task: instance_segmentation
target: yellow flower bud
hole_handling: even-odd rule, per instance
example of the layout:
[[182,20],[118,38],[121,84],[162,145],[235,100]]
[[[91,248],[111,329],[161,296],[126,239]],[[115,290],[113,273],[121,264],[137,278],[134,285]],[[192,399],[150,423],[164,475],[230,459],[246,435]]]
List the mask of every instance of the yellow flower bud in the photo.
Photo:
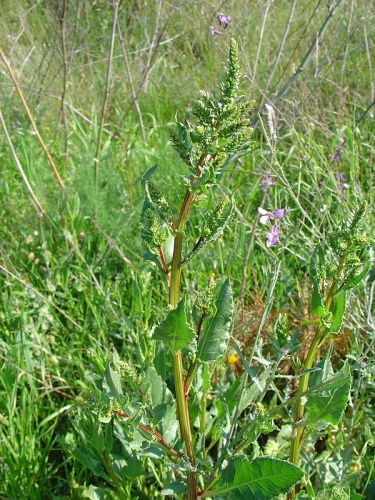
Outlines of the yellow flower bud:
[[238,360],[239,359],[237,355],[233,354],[229,355],[228,354],[227,361],[230,364],[235,364]]

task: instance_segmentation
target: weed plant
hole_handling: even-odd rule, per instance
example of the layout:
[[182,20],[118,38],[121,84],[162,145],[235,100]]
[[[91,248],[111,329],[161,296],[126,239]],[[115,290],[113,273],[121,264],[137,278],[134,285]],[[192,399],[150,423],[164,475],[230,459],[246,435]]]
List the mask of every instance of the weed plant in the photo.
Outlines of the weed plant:
[[[152,498],[194,495],[252,499],[255,490],[241,490],[240,473],[253,474],[259,463],[271,466],[270,489],[259,498],[283,497],[272,467],[289,467],[304,474],[289,498],[372,498],[374,485],[374,364],[373,248],[351,254],[347,277],[337,267],[342,256],[334,244],[356,231],[352,223],[361,218],[363,245],[373,237],[372,223],[366,229],[364,210],[373,218],[374,155],[373,76],[374,4],[369,0],[322,2],[236,2],[223,14],[232,16],[225,31],[215,18],[221,7],[211,2],[76,2],[1,2],[1,114],[5,133],[0,136],[1,171],[0,344],[0,498]],[[251,148],[214,173],[213,185],[190,211],[184,232],[183,261],[197,243],[198,254],[182,265],[181,290],[188,323],[196,335],[202,309],[216,317],[221,296],[233,294],[233,307],[217,361],[200,359],[206,351],[192,340],[181,352],[184,370],[176,369],[176,354],[160,330],[176,308],[167,306],[172,273],[167,256],[163,267],[158,248],[147,248],[149,261],[144,263],[139,221],[148,247],[153,239],[145,223],[147,210],[153,210],[166,244],[177,236],[178,211],[187,190],[183,158],[167,144],[175,119],[196,139],[191,101],[201,89],[217,88],[229,41],[228,32],[239,41],[243,77],[239,104],[254,99],[254,108],[244,116],[252,123]],[[222,235],[201,249],[203,224],[226,195],[233,213]],[[171,219],[164,217],[149,190],[153,182],[173,207]],[[192,457],[188,433],[174,411],[174,398],[189,411]],[[191,382],[187,401],[174,387],[177,371]],[[32,117],[61,180],[61,187],[29,121]],[[314,337],[319,345],[310,368],[308,350]],[[263,473],[245,488],[264,487]],[[142,177],[145,171],[158,163],[156,173]],[[334,302],[329,297],[330,289],[342,296]],[[15,90],[18,84],[30,115]],[[210,25],[225,34],[210,35]],[[352,290],[342,288],[360,280]],[[318,415],[325,398],[331,398]]]

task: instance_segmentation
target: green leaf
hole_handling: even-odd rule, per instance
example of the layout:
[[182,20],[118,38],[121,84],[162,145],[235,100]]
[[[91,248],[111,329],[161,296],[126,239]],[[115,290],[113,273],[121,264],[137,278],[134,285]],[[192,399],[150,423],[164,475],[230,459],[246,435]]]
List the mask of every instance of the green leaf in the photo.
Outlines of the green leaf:
[[120,374],[116,371],[112,370],[108,360],[102,384],[103,392],[106,397],[110,399],[114,399],[119,402],[123,401],[124,397],[121,385],[121,378]]
[[318,244],[312,256],[310,263],[310,280],[313,286],[312,303],[311,309],[313,313],[317,314],[320,319],[322,319],[326,316],[326,312],[324,304],[324,298],[321,289],[323,281],[325,277],[324,254],[323,250],[319,244]]
[[332,308],[332,315],[333,313],[332,322],[330,327],[330,331],[334,333],[338,333],[341,329],[343,318],[346,308],[346,295],[345,291],[340,291],[336,296],[333,303]]
[[91,447],[97,451],[100,457],[101,456],[102,456],[104,452],[105,448],[105,443],[103,430],[101,425],[99,425],[96,430],[96,432],[92,432],[91,437],[90,443]]
[[88,498],[91,500],[105,500],[108,498],[109,492],[102,488],[98,487],[95,486],[91,484],[88,488],[84,488],[83,491],[83,496],[84,498]]
[[190,349],[195,339],[195,333],[190,326],[187,321],[185,307],[185,297],[179,303],[175,309],[169,311],[164,319],[155,329],[153,335],[153,340],[160,340],[165,342],[171,347],[172,353],[184,348]]
[[324,318],[326,314],[323,298],[319,284],[314,284],[312,296],[312,313],[317,314],[320,319]]
[[287,491],[303,477],[303,471],[292,464],[287,462],[270,458],[259,458],[251,462],[246,456],[238,456],[233,459],[227,461],[226,467],[221,471],[219,482],[220,489],[207,492],[207,496],[211,498],[222,496],[227,500],[247,500],[251,499],[262,500],[272,499]]
[[146,197],[143,208],[143,212],[151,207],[156,212],[160,219],[169,225],[169,223],[172,218],[168,202],[164,195],[159,191],[151,180],[150,180],[155,171],[158,166],[154,166],[146,171],[142,178],[142,184],[145,190]]
[[177,482],[170,483],[163,491],[162,489],[161,495],[166,496],[170,496],[176,498],[178,498],[182,496],[187,491],[187,487],[186,483],[181,481],[179,482],[175,481]]
[[122,467],[121,471],[122,477],[127,478],[134,479],[144,474],[144,470],[142,466],[142,461],[138,459],[136,455],[133,452],[133,455],[127,458],[126,461],[126,465]]
[[233,295],[229,279],[226,279],[220,288],[215,304],[216,311],[214,315],[206,319],[203,324],[203,328],[199,338],[198,345],[197,358],[204,363],[216,361],[221,356],[223,356],[227,348],[230,335],[233,312]]
[[235,203],[234,198],[225,197],[220,200],[215,209],[210,212],[205,220],[201,229],[201,236],[194,248],[185,256],[183,263],[184,265],[194,256],[208,244],[213,242],[222,236],[223,232],[230,222],[233,216],[235,209]]
[[175,408],[175,402],[172,394],[163,380],[153,367],[148,367],[145,372],[141,389],[142,393],[144,394],[150,411],[152,415],[152,424],[158,428],[163,437],[167,442],[171,442],[175,439],[178,425]]
[[346,279],[344,284],[341,288],[342,291],[348,290],[355,287],[358,284],[365,278],[369,271],[371,266],[369,262],[360,273],[356,274],[350,274],[350,276]]
[[144,189],[146,184],[155,172],[157,168],[157,165],[155,165],[147,170],[143,175],[141,181],[143,188],[144,186]]
[[306,404],[306,409],[308,412],[308,424],[311,425],[320,421],[324,421],[336,425],[340,420],[348,402],[351,383],[350,371],[349,367],[346,363],[343,369],[332,377],[332,368],[327,357],[323,362],[319,364],[322,368],[322,370],[314,373],[311,378],[310,383],[311,389],[318,385],[323,384],[322,387],[310,394]]
[[109,423],[105,425],[105,432],[104,430],[105,436],[105,445],[106,453],[108,453],[108,454],[112,451],[113,445],[113,432],[112,425],[110,425]]
[[97,476],[101,476],[105,475],[104,470],[100,462],[81,450],[77,447],[71,452],[73,456],[95,475]]

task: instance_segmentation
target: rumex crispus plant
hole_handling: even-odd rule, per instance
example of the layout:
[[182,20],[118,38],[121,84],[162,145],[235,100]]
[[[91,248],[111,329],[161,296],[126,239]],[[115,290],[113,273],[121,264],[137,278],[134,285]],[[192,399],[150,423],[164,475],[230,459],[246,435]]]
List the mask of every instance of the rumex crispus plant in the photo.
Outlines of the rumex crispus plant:
[[[368,206],[365,201],[355,214],[339,228],[331,233],[328,238],[330,252],[324,251],[321,245],[317,245],[310,264],[310,278],[312,289],[311,312],[318,317],[309,324],[315,324],[315,333],[305,361],[301,369],[298,388],[298,398],[294,407],[293,429],[290,452],[290,462],[299,465],[299,458],[305,434],[315,425],[337,424],[341,418],[347,404],[351,383],[350,370],[347,362],[334,379],[329,355],[320,363],[319,370],[312,375],[311,371],[317,356],[317,350],[328,337],[340,333],[346,308],[348,291],[360,283],[366,276],[370,268],[366,248],[372,240],[369,230],[368,219]],[[308,390],[310,377],[314,379],[313,384],[317,390],[306,401],[305,394]],[[289,500],[295,498],[295,487],[287,496]],[[309,415],[305,419],[305,412]],[[322,384],[321,390],[318,384]]]
[[[233,216],[235,205],[233,197],[223,196],[213,209],[206,211],[199,229],[199,236],[192,241],[187,230],[187,222],[192,206],[202,208],[209,190],[217,186],[225,168],[234,158],[248,151],[250,146],[249,112],[253,103],[242,100],[239,92],[240,78],[238,47],[234,40],[230,40],[228,61],[225,78],[221,84],[219,93],[201,91],[200,98],[192,102],[191,121],[186,125],[178,122],[171,135],[172,144],[188,168],[188,175],[184,177],[186,192],[177,218],[173,213],[166,196],[158,190],[152,179],[157,167],[152,167],[142,176],[146,195],[141,220],[141,235],[146,248],[145,259],[156,265],[168,287],[168,308],[164,317],[151,333],[154,344],[161,342],[169,352],[173,372],[174,396],[158,371],[156,360],[147,358],[138,373],[127,365],[125,369],[129,391],[123,392],[120,373],[126,365],[116,358],[113,370],[109,363],[104,377],[100,416],[101,422],[109,422],[114,415],[123,417],[132,431],[133,443],[150,440],[166,451],[171,460],[170,484],[163,491],[190,499],[201,498],[250,498],[255,495],[265,499],[286,491],[302,477],[302,471],[289,463],[269,458],[252,459],[238,452],[229,442],[234,436],[230,429],[236,417],[251,401],[240,403],[241,395],[237,384],[233,395],[230,390],[211,386],[215,368],[227,351],[233,317],[233,295],[229,279],[217,284],[210,278],[205,290],[192,297],[182,293],[182,273],[189,263],[205,247],[219,238]],[[209,404],[213,394],[218,398],[213,405]],[[147,454],[144,449],[137,448],[138,455]]]

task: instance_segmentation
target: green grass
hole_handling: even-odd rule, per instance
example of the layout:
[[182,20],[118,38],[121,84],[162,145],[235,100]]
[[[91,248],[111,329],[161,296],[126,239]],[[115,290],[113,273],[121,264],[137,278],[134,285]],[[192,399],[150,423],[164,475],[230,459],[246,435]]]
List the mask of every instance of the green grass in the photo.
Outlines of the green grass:
[[[37,3],[2,1],[0,9],[0,47],[11,65],[34,118],[67,188],[66,197],[60,190],[2,61],[0,82],[2,114],[22,168],[47,215],[42,219],[36,213],[3,134],[0,138],[1,173],[0,178],[0,498],[47,498],[82,497],[88,485],[109,487],[109,483],[81,465],[77,453],[69,453],[80,440],[77,419],[86,419],[86,439],[90,434],[90,411],[85,407],[86,394],[99,385],[107,356],[115,347],[125,360],[139,368],[143,352],[155,352],[148,334],[166,306],[164,285],[157,280],[155,271],[143,262],[138,223],[144,199],[140,181],[145,170],[158,163],[157,182],[177,207],[183,195],[181,163],[168,143],[168,128],[176,117],[183,122],[191,98],[196,98],[198,89],[214,89],[222,72],[226,38],[209,36],[208,26],[214,24],[219,2],[120,2],[119,19],[131,77],[139,105],[139,114],[134,106],[129,76],[120,44],[116,37],[97,188],[94,176],[94,163],[105,84],[112,19],[112,2],[67,2],[66,18],[59,24],[60,3],[43,1]],[[273,150],[268,141],[269,132],[264,112],[254,131],[252,153],[229,165],[222,184],[227,193],[235,192],[238,213],[222,240],[206,250],[191,272],[185,275],[183,286],[189,292],[202,288],[211,272],[220,278],[230,274],[237,299],[240,291],[245,254],[262,194],[259,184],[268,170],[275,176],[276,184],[267,194],[264,207],[288,209],[280,245],[266,250],[264,232],[257,228],[247,272],[245,304],[251,310],[254,296],[266,297],[275,263],[280,262],[280,278],[276,285],[273,311],[284,310],[301,315],[300,304],[307,281],[308,265],[314,246],[367,197],[373,214],[374,162],[374,106],[363,114],[374,99],[374,69],[375,9],[372,1],[343,1],[305,69],[276,105],[278,140]],[[266,14],[266,2],[234,2],[228,32],[241,43],[245,75],[244,94],[256,101],[256,111],[262,99],[274,100],[299,67],[327,16],[327,2],[298,2],[291,27],[266,95],[262,93],[281,42],[292,2],[276,1]],[[362,459],[353,481],[360,492],[373,477],[373,418],[374,388],[372,380],[360,380],[356,389],[357,405],[345,421],[355,449],[345,463],[350,470]],[[346,327],[352,339],[350,355],[373,358],[373,274],[351,299],[352,314]],[[147,471],[145,483],[138,478],[129,479],[126,488],[156,498],[161,487],[150,479],[152,467],[156,467],[162,483],[163,467],[150,461],[142,465]],[[344,139],[344,148],[338,165],[327,158]],[[198,207],[192,214],[191,227],[198,225],[203,213]],[[341,428],[333,439],[340,444],[346,431]],[[338,173],[342,173],[349,188],[343,192]],[[366,416],[366,432],[360,428],[360,420]],[[265,32],[260,46],[260,37],[263,20]],[[65,90],[65,109],[60,103]]]

